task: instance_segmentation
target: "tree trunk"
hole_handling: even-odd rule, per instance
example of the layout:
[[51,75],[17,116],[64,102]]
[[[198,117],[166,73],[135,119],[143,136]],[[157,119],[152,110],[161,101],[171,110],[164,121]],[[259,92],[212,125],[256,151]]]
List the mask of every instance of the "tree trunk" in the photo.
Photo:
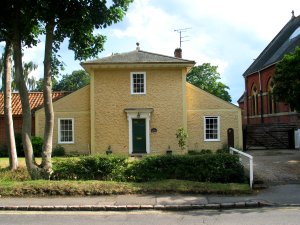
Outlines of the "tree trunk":
[[54,20],[46,25],[46,39],[45,44],[44,67],[44,80],[43,95],[44,99],[45,119],[44,141],[42,155],[42,162],[41,166],[42,166],[45,178],[49,178],[52,172],[52,162],[51,158],[52,152],[53,130],[54,124],[54,115],[52,101],[52,80],[51,82],[52,77],[51,75],[52,49],[54,33]]
[[15,17],[14,33],[13,42],[13,56],[15,65],[16,85],[19,91],[22,107],[22,139],[23,147],[25,155],[25,158],[27,169],[32,179],[40,179],[40,171],[38,167],[35,162],[31,140],[31,131],[32,121],[31,112],[28,95],[28,91],[26,85],[23,75],[22,56],[21,42],[21,38],[18,27],[18,21]]
[[11,170],[16,170],[18,167],[18,162],[16,148],[14,131],[12,113],[12,106],[11,85],[11,81],[12,59],[12,45],[11,41],[6,41],[6,43],[4,55],[4,67],[3,80],[4,104],[4,113],[6,124],[5,122],[6,137],[6,141],[8,150],[9,158],[9,165]]

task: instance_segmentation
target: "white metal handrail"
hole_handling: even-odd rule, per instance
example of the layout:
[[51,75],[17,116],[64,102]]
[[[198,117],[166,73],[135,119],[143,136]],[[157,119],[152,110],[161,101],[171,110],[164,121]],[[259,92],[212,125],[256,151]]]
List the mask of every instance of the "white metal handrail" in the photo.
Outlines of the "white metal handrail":
[[250,166],[250,187],[252,190],[253,182],[253,156],[252,156],[248,154],[238,150],[234,148],[230,147],[229,150],[230,150],[230,154],[234,154],[232,153],[235,152],[248,158],[249,158]]

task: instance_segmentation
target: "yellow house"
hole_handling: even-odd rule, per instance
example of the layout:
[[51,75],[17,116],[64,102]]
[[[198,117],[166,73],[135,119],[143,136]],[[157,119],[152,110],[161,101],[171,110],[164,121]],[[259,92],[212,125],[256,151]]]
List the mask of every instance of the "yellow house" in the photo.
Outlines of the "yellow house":
[[[177,57],[172,57],[143,51],[138,48],[134,51],[85,62],[81,64],[91,77],[91,84],[53,103],[55,119],[53,146],[58,144],[63,146],[67,152],[75,152],[87,154],[104,153],[109,149],[115,154],[164,154],[170,149],[175,153],[182,153],[175,135],[178,128],[184,128],[188,134],[188,149],[193,150],[210,149],[215,150],[227,146],[227,129],[233,128],[235,147],[242,147],[241,111],[238,107],[222,100],[186,82],[186,75],[195,62]],[[36,135],[42,137],[44,129],[44,108],[36,111],[35,119]],[[176,49],[176,53],[182,49]]]

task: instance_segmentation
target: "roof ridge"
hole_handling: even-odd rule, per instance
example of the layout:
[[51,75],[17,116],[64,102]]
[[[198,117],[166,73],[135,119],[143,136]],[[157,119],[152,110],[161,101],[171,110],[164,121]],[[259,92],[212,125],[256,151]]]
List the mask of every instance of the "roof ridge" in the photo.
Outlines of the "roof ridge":
[[180,60],[185,61],[194,61],[192,60],[191,60],[180,58],[173,56],[165,55],[163,54],[150,52],[142,50],[137,50],[135,51],[142,52],[146,53],[160,56],[164,57],[168,57],[168,58]]
[[133,52],[137,52],[139,50],[134,50],[132,51],[120,53],[112,53],[111,55],[102,57],[100,58],[95,59],[82,62],[79,64],[91,63],[96,61],[100,59],[108,59],[113,57],[117,55],[123,55],[128,54]]
[[121,53],[114,54],[110,56],[100,58],[88,61],[82,62],[80,63],[81,65],[94,64],[100,63],[103,64],[134,63],[167,63],[165,64],[172,63],[191,63],[195,64],[195,61],[186,59],[179,58],[162,54],[137,49],[132,51]]

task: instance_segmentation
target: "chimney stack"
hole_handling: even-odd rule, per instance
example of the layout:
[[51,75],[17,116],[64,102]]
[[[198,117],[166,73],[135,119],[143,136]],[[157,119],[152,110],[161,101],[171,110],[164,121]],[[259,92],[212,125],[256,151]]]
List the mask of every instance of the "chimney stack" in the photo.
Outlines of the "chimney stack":
[[182,58],[182,49],[180,48],[176,48],[174,52],[174,57],[178,58]]

